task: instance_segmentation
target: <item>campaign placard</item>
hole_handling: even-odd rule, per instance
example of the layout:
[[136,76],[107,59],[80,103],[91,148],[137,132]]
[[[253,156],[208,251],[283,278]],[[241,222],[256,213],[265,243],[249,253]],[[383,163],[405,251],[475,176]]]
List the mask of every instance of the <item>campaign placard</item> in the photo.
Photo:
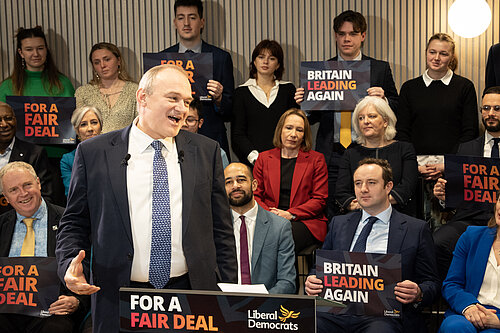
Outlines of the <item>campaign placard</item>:
[[202,101],[212,101],[211,96],[208,92],[207,87],[207,82],[213,78],[213,53],[179,53],[161,52],[159,53],[143,53],[144,72],[157,65],[170,64],[176,65],[184,69],[188,74],[192,89],[193,97],[197,97]]
[[319,61],[301,62],[300,69],[300,86],[305,89],[304,96],[304,100],[301,104],[301,108],[305,110],[353,110],[359,100],[367,95],[367,89],[370,88],[370,60],[362,60],[360,61]]
[[0,257],[0,313],[14,313],[40,317],[46,317],[50,316],[49,309],[50,305],[58,299],[60,290],[60,281],[56,273],[57,267],[56,259],[53,257]]
[[346,307],[338,307],[318,306],[317,311],[339,314],[366,315],[400,318],[403,304],[396,300],[394,293],[395,284],[401,281],[401,254],[376,254],[327,250],[316,250],[316,273],[317,277],[323,281],[322,297],[329,300],[343,303]]
[[315,332],[316,325],[315,316],[315,298],[310,296],[226,293],[214,291],[165,290],[134,288],[120,288],[120,302],[119,307],[121,332],[225,332],[229,333],[262,332]]
[[71,123],[71,117],[76,106],[75,97],[57,97],[35,96],[7,96],[5,101],[13,108],[17,121],[17,126],[16,137],[35,144],[74,144],[76,141],[76,134]]
[[445,155],[445,173],[447,182],[445,187],[446,195],[445,203],[447,207],[455,207],[467,205],[474,207],[482,207],[486,208],[491,207],[497,200],[497,192],[499,191],[500,169],[500,159],[495,158],[449,155]]

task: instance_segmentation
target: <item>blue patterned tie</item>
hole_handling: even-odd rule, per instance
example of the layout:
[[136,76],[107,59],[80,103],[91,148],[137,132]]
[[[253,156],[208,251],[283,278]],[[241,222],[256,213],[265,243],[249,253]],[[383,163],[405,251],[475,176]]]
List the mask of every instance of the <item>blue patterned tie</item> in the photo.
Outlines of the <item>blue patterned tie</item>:
[[377,217],[371,216],[370,216],[367,223],[363,228],[353,248],[352,252],[365,252],[366,250],[366,245],[367,239],[372,229],[373,225],[378,219]]
[[152,205],[152,233],[149,278],[149,282],[157,289],[163,288],[167,283],[170,277],[171,253],[171,223],[170,200],[168,180],[168,175],[166,163],[161,152],[163,145],[159,140],[154,140],[151,144],[155,151],[153,163],[153,182]]

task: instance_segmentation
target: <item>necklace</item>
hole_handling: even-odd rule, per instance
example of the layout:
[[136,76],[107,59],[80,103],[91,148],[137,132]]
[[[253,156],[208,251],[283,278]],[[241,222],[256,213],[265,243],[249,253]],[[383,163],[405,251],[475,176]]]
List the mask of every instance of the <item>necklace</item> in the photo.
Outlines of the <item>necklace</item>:
[[117,100],[114,97],[113,100],[109,97],[115,96],[121,93],[123,89],[124,85],[120,84],[120,81],[118,81],[118,84],[114,84],[112,85],[108,88],[101,87],[99,90],[105,101],[105,102],[110,110]]

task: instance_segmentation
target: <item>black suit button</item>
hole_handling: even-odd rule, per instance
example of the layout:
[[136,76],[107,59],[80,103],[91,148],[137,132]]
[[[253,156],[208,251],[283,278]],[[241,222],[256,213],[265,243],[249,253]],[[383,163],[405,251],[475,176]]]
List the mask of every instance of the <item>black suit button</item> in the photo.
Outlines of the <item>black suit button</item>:
[[129,260],[132,260],[133,259],[133,255],[130,253],[128,253],[127,256]]

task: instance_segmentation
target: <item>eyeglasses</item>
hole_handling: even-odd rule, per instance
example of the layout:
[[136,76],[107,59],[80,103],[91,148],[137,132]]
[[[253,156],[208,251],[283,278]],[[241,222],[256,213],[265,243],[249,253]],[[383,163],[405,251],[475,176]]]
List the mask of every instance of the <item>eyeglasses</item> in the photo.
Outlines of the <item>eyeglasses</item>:
[[493,105],[495,106],[487,105],[482,105],[484,106],[480,107],[480,110],[484,112],[488,112],[492,110],[493,109],[496,113],[500,112],[500,105]]
[[185,121],[188,126],[195,126],[199,121],[200,120],[193,117],[187,117]]

